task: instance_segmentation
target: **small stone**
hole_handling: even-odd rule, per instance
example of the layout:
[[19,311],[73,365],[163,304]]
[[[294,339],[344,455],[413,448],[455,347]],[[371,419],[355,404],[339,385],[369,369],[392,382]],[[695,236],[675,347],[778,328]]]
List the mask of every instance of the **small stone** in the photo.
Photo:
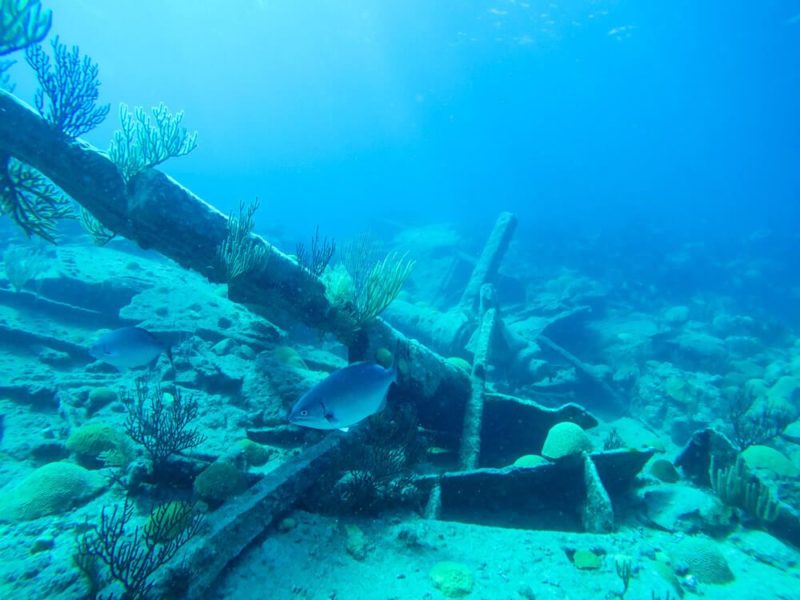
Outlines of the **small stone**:
[[474,585],[474,580],[470,569],[465,565],[460,563],[448,561],[443,561],[434,565],[429,574],[434,586],[441,591],[443,595],[452,598],[456,598],[465,596],[471,593]]
[[212,346],[211,351],[218,356],[225,356],[234,352],[237,346],[236,342],[229,338],[226,338],[216,344]]
[[31,554],[53,549],[55,545],[55,541],[53,537],[48,535],[43,535],[34,541],[31,547]]
[[287,533],[297,527],[297,522],[294,518],[290,517],[286,517],[278,522],[277,526],[277,530],[282,533]]
[[365,535],[361,529],[355,525],[346,525],[345,528],[347,538],[346,541],[346,550],[355,560],[360,561],[365,560],[369,546]]
[[596,570],[601,568],[602,564],[602,557],[591,551],[585,550],[577,550],[573,557],[573,562],[576,568],[583,570]]
[[93,414],[104,407],[118,400],[118,395],[116,391],[107,387],[100,387],[94,388],[89,392],[87,403],[87,411],[90,415]]

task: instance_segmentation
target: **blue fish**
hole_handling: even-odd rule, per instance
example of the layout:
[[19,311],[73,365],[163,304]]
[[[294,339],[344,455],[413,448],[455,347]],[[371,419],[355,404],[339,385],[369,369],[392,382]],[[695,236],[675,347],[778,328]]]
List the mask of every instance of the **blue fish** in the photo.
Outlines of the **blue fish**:
[[0,414],[0,443],[2,443],[4,432],[4,420],[5,416],[4,414]]
[[138,367],[150,364],[162,354],[166,353],[172,365],[172,356],[170,348],[149,331],[138,327],[125,327],[108,332],[103,335],[90,347],[89,352],[94,358],[112,365],[121,370]]
[[387,369],[375,363],[367,362],[359,362],[335,371],[301,397],[291,410],[288,416],[289,422],[296,425],[317,429],[326,430],[340,429],[346,431],[351,426],[380,411],[385,407],[387,394],[390,387],[396,380],[397,374],[395,368]]

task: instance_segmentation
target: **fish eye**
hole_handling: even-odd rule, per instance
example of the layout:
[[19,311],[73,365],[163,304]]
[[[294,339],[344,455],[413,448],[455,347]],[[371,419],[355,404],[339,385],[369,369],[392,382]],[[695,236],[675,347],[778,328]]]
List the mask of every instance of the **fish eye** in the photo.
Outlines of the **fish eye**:
[[304,409],[300,411],[300,416],[308,416],[308,410]]

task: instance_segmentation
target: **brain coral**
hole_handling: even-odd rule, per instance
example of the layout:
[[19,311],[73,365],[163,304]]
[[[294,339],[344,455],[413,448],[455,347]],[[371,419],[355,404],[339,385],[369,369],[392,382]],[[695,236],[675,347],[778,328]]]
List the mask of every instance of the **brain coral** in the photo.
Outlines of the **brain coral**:
[[243,492],[247,486],[244,476],[235,466],[225,462],[215,462],[210,465],[196,477],[194,484],[195,493],[204,501],[213,506],[218,506],[231,497]]
[[797,404],[800,397],[800,382],[797,378],[790,376],[783,376],[775,382],[775,384],[767,391],[767,407],[769,413],[784,416],[789,420],[797,419],[798,413]]
[[513,466],[526,468],[535,467],[544,464],[550,464],[547,460],[541,456],[537,455],[523,455],[514,461]]
[[[130,461],[132,453],[128,439],[124,434],[108,424],[97,422],[83,424],[72,432],[66,442],[67,449],[76,455],[77,461],[83,466],[89,468],[98,468],[107,464],[118,466]],[[104,455],[106,460],[101,460]]]
[[542,449],[541,455],[550,459],[558,459],[564,457],[591,451],[593,446],[587,435],[579,425],[571,422],[562,422],[556,424],[549,430]]
[[40,467],[28,475],[14,489],[4,489],[0,494],[0,519],[14,521],[30,520],[53,514],[63,513],[87,501],[100,492],[104,486],[103,476],[72,463],[64,462],[54,462]]
[[703,536],[686,537],[670,549],[669,555],[673,565],[685,565],[691,574],[695,576],[700,583],[724,584],[733,580],[734,576],[725,558],[714,541]]
[[748,467],[755,469],[764,470],[777,477],[794,477],[798,474],[798,470],[790,460],[780,452],[770,447],[761,445],[753,445],[742,451],[742,457],[745,461]]

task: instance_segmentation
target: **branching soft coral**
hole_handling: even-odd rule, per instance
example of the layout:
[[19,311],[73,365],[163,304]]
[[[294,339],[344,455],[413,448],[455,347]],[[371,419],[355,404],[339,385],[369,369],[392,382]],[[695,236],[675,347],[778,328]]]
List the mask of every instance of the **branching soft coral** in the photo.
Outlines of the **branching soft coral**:
[[26,49],[26,60],[36,72],[40,87],[36,92],[35,105],[40,115],[57,128],[70,137],[77,137],[91,130],[103,121],[109,111],[109,104],[97,106],[100,82],[98,80],[99,67],[87,55],[81,59],[78,46],[73,46],[70,50],[55,37],[51,43],[54,56],[54,64],[39,44]]
[[99,526],[84,533],[78,540],[78,546],[74,558],[76,564],[86,576],[95,593],[105,584],[99,563],[105,565],[108,575],[125,589],[124,599],[143,600],[151,596],[154,574],[174,557],[185,544],[198,534],[201,524],[201,518],[188,503],[173,503],[156,508],[151,514],[146,527],[136,527],[130,532],[129,524],[134,514],[134,504],[127,497],[122,507],[116,506],[111,510],[103,509]]
[[52,183],[37,171],[7,155],[0,153],[0,215],[8,215],[24,232],[29,237],[35,235],[53,243],[57,242],[56,227],[58,219],[74,217],[72,204],[68,197],[64,194]]
[[172,114],[164,104],[160,103],[157,107],[152,108],[150,117],[141,107],[137,107],[131,112],[125,104],[121,104],[119,114],[121,129],[114,133],[109,151],[109,157],[117,166],[123,178],[127,181],[144,169],[153,167],[165,161],[169,158],[183,156],[195,149],[197,145],[197,132],[190,133],[181,124],[183,112]]
[[0,60],[0,90],[4,90],[13,93],[15,88],[15,84],[11,80],[9,75],[7,72],[14,63],[15,65],[15,61],[11,60]]
[[354,329],[359,329],[379,315],[393,302],[412,273],[415,263],[406,253],[390,252],[381,258],[381,252],[375,240],[367,235],[358,238],[344,248],[341,262],[345,269],[335,268],[327,272],[323,278],[329,300],[346,314],[352,317]]
[[42,10],[39,0],[0,0],[0,56],[5,55],[37,43],[44,39],[51,27],[51,12]]
[[271,247],[258,242],[252,235],[254,224],[254,215],[259,206],[259,200],[255,199],[252,203],[240,203],[238,218],[231,213],[227,225],[227,235],[216,252],[221,265],[224,269],[229,283],[249,272],[258,271],[265,267],[270,257]]
[[183,398],[179,388],[173,387],[171,399],[165,398],[165,393],[158,384],[150,388],[145,379],[137,379],[136,390],[135,398],[127,395],[124,400],[128,413],[125,428],[130,437],[145,448],[153,461],[153,467],[156,474],[160,473],[171,456],[185,450],[196,447],[205,440],[205,436],[196,428],[190,427],[190,423],[197,417],[199,409],[198,403],[193,397]]

